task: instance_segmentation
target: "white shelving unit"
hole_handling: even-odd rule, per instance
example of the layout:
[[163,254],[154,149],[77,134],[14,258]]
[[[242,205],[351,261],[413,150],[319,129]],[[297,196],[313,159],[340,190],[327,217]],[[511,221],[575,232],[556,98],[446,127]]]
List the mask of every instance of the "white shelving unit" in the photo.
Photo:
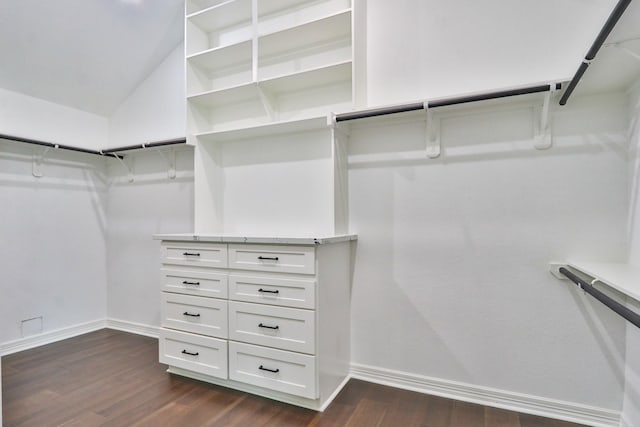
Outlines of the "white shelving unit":
[[[299,234],[304,232],[326,234],[346,232],[346,136],[332,127],[332,114],[354,110],[354,14],[352,0],[189,0],[186,6],[187,142],[195,146],[195,231],[199,233]],[[239,156],[237,150],[243,150],[250,155]]]
[[353,14],[350,0],[232,0],[220,2],[202,0],[188,2],[186,22],[188,129],[192,134],[235,130],[278,122],[325,116],[329,113],[347,111],[353,109]]

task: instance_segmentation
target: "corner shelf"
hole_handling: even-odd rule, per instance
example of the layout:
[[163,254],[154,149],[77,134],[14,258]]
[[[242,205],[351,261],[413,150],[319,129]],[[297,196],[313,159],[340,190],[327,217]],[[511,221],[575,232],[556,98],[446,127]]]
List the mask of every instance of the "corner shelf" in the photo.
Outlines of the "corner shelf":
[[586,274],[630,297],[640,302],[640,266],[623,263],[608,263],[586,262],[568,262],[569,266]]

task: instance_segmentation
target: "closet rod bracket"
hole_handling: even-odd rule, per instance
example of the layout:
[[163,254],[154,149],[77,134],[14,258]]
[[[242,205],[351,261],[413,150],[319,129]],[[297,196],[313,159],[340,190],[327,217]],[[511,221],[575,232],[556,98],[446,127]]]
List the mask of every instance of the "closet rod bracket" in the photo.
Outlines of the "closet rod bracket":
[[428,102],[424,102],[424,109],[426,112],[426,126],[425,130],[426,148],[426,154],[428,158],[434,159],[439,157],[441,153],[440,118],[434,116],[433,109],[429,108]]
[[116,153],[108,153],[118,160],[127,171],[127,178],[130,183],[134,182],[134,177],[133,173],[132,168],[127,165],[124,161],[122,157],[117,155]]
[[552,142],[550,119],[550,102],[552,97],[555,93],[557,91],[556,84],[549,84],[549,91],[544,94],[544,99],[543,104],[539,113],[540,115],[540,119],[538,123],[537,131],[535,137],[534,147],[539,150],[545,150],[551,148]]
[[[32,166],[32,175],[37,178],[43,177],[42,169],[42,165],[47,154],[52,147],[48,146],[43,149],[43,151],[39,154],[34,153],[33,157]],[[58,144],[54,144],[52,148],[58,148]]]
[[[169,179],[176,179],[176,154],[175,149],[171,149],[170,152],[171,154],[169,159],[161,150],[157,148],[153,148],[164,160],[168,165],[168,170],[167,175]],[[142,148],[150,148],[144,145],[146,144],[142,144]]]

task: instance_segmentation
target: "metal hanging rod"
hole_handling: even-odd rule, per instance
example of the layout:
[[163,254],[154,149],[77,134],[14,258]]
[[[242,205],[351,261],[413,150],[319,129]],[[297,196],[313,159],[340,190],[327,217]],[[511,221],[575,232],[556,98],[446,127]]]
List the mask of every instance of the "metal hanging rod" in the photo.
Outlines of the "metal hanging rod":
[[37,145],[51,148],[68,150],[73,151],[97,155],[104,156],[106,155],[117,156],[115,153],[132,150],[147,148],[153,148],[162,146],[187,143],[185,138],[165,140],[122,147],[99,150],[95,150],[44,141],[4,134],[0,134],[0,139]]
[[98,155],[103,155],[100,151],[71,146],[43,141],[27,138],[19,137],[10,135],[0,134],[0,139],[37,145],[47,147],[74,151]]
[[583,280],[565,267],[560,267],[558,271],[560,273],[568,278],[584,291],[592,296],[625,319],[640,329],[640,314],[636,313],[617,301],[611,298],[596,288],[591,284]]
[[586,55],[569,84],[565,92],[558,103],[564,106],[582,77],[609,35],[631,2],[631,0],[619,0]]
[[120,147],[101,150],[102,153],[107,154],[117,153],[118,152],[134,150],[148,148],[154,148],[162,146],[181,144],[186,144],[186,138],[178,138],[176,139],[172,139],[152,142],[134,145]]
[[493,99],[529,94],[545,92],[561,89],[561,83],[553,83],[551,84],[534,86],[500,91],[481,94],[416,103],[365,110],[347,113],[339,114],[335,116],[336,122],[346,121],[398,113],[435,108]]

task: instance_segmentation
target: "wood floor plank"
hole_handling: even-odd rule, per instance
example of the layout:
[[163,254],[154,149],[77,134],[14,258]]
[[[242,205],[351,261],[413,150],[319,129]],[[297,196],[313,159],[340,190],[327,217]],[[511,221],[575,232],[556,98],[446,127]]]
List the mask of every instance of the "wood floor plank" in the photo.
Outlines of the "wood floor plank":
[[2,361],[3,415],[4,427],[78,426],[125,427],[191,426],[312,427],[413,427],[580,427],[576,424],[482,406],[351,379],[325,411],[321,413],[214,385],[166,373],[166,367],[158,362],[158,345],[156,339],[106,329],[3,357]]
[[518,414],[514,412],[490,407],[485,407],[484,412],[485,417],[484,420],[485,421],[484,425],[487,427],[521,427]]
[[346,424],[347,427],[376,427],[380,425],[385,415],[387,409],[385,404],[379,401],[366,399],[362,399],[357,405],[355,409]]

